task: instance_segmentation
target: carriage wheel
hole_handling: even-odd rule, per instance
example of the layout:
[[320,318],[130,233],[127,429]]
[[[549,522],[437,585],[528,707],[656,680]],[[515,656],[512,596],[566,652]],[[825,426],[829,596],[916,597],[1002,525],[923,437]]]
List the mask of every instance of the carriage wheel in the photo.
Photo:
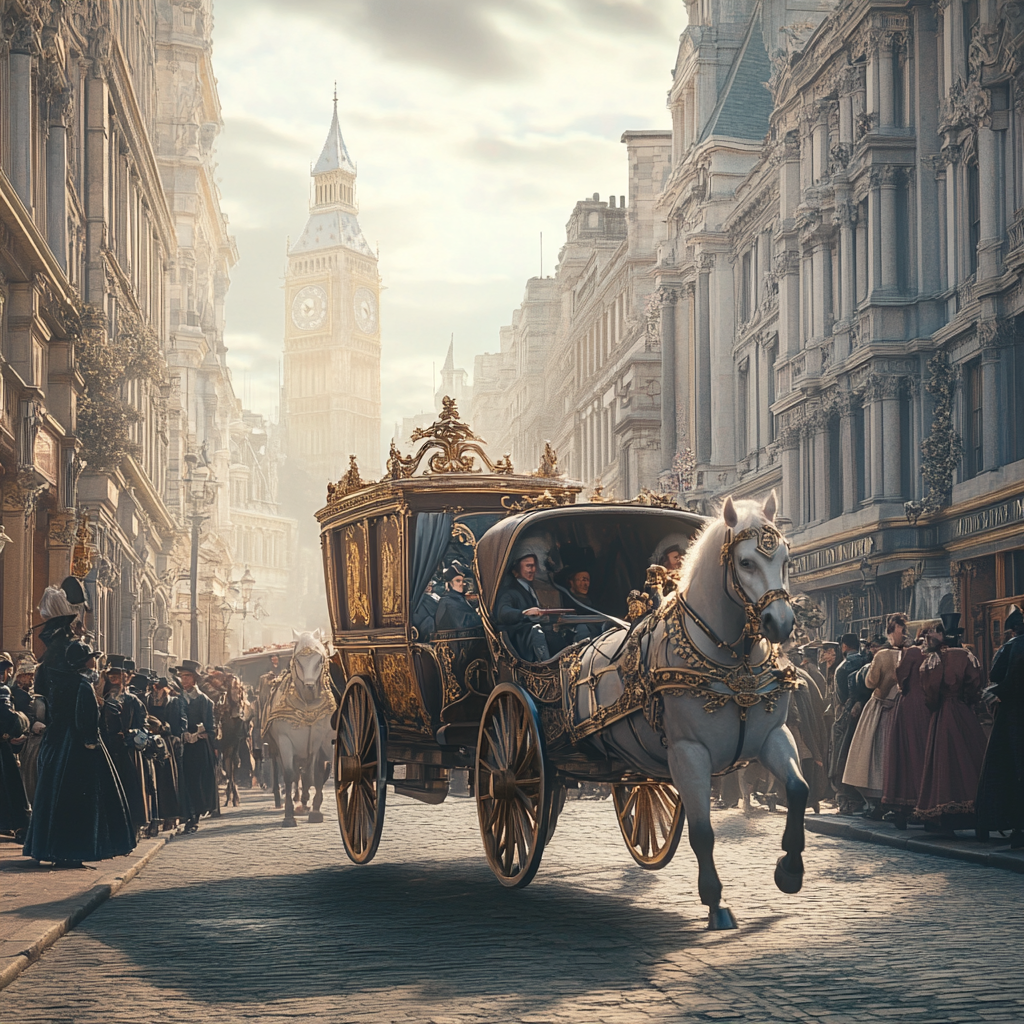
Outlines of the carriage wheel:
[[537,709],[530,695],[515,683],[502,683],[491,693],[482,715],[477,748],[475,791],[481,832],[489,865],[500,882],[506,887],[517,888],[529,884],[538,869],[547,835],[552,795],[543,734]]
[[339,710],[334,759],[334,771],[339,824],[345,849],[352,862],[365,865],[374,857],[380,841],[385,809],[387,773],[386,750],[386,728],[368,684],[360,677],[353,677],[343,693]]
[[676,789],[670,784],[652,781],[619,783],[613,786],[613,800],[620,829],[630,854],[639,866],[649,870],[657,870],[669,863],[677,849],[680,840],[684,818],[684,809]]

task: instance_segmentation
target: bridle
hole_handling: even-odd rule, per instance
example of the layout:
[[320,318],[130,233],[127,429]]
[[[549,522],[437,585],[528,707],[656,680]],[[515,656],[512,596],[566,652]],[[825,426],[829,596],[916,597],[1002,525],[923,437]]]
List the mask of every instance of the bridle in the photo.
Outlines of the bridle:
[[[786,589],[772,589],[767,591],[756,601],[746,592],[736,573],[734,555],[736,546],[743,541],[755,539],[757,543],[756,551],[768,559],[773,558],[784,539],[776,527],[769,522],[757,527],[749,527],[734,534],[732,528],[727,526],[721,550],[720,560],[723,567],[723,589],[728,599],[744,610],[745,624],[739,638],[731,644],[722,640],[694,609],[690,606],[681,591],[678,599],[684,611],[719,649],[730,651],[735,658],[734,647],[741,639],[745,641],[745,656],[749,656],[752,646],[762,635],[762,615],[771,604],[780,599],[788,603],[792,597]],[[730,590],[730,586],[740,598],[737,602]]]

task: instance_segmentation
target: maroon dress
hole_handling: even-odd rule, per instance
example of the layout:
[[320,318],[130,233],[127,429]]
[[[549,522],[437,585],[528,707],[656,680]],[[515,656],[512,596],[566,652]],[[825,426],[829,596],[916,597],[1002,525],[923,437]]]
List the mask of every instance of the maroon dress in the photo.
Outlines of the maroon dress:
[[972,654],[960,648],[943,648],[939,654],[926,655],[919,675],[927,704],[934,711],[928,735],[924,769],[916,813],[927,822],[941,819],[945,827],[973,828],[975,804],[986,748],[986,736],[972,708],[979,698],[982,686],[980,666]]
[[920,675],[924,654],[917,646],[905,648],[897,668],[897,680],[902,692],[896,704],[884,762],[883,804],[910,813],[917,806],[925,760],[926,745],[932,713],[926,703]]

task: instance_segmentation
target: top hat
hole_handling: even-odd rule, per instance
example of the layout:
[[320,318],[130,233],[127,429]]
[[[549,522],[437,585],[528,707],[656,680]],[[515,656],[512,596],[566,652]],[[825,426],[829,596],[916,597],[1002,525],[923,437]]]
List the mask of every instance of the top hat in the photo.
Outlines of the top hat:
[[123,660],[123,667],[125,672],[132,673],[136,671],[136,663],[131,657],[125,657]]
[[450,583],[453,579],[465,576],[465,572],[458,563],[453,563],[449,568],[445,569],[442,575],[446,583]]
[[75,640],[68,645],[65,651],[65,658],[67,663],[71,668],[76,669],[81,668],[90,659],[99,656],[101,652],[95,650],[86,642],[79,640]]
[[123,672],[125,669],[125,656],[120,654],[109,654],[106,659],[107,663],[106,668],[108,672]]
[[960,639],[962,632],[959,625],[961,618],[961,613],[954,612],[941,614],[940,617],[945,637],[945,641],[948,646],[956,647],[960,647]]
[[195,661],[187,659],[183,659],[181,665],[174,667],[173,671],[178,673],[185,672],[190,673],[198,679],[202,674],[201,667],[199,663]]
[[60,585],[60,589],[64,592],[69,604],[73,606],[84,606],[84,611],[91,612],[88,595],[84,582],[73,576],[69,576],[64,579]]

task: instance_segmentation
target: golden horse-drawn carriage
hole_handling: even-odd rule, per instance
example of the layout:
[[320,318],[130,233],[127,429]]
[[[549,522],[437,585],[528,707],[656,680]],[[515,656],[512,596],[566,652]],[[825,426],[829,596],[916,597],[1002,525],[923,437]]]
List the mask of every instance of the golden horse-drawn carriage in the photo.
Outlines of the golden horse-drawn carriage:
[[[514,559],[535,554],[541,571],[534,584],[545,608],[554,609],[546,622],[571,637],[576,623],[624,628],[628,594],[644,584],[648,566],[671,541],[684,547],[705,521],[650,493],[632,502],[574,503],[581,489],[560,477],[550,448],[536,475],[515,475],[508,458],[492,463],[448,399],[438,422],[413,437],[423,442],[415,456],[403,457],[393,446],[386,478],[370,485],[360,480],[355,461],[343,481],[329,487],[327,506],[318,512],[337,668],[345,675],[335,742],[335,781],[341,833],[348,856],[360,865],[373,859],[381,836],[387,787],[432,804],[446,799],[452,769],[469,769],[487,860],[504,886],[523,886],[533,878],[569,788],[582,780],[611,783],[619,824],[631,855],[645,868],[661,868],[675,852],[684,819],[680,800],[667,772],[657,777],[642,775],[590,742],[603,725],[636,706],[597,707],[583,719],[578,712],[579,651],[587,642],[571,642],[544,663],[524,659],[493,611]],[[479,601],[479,627],[421,634],[412,623],[430,582],[453,561],[461,565]],[[551,582],[573,551],[587,551],[593,584],[586,603],[593,615],[579,612]]]

